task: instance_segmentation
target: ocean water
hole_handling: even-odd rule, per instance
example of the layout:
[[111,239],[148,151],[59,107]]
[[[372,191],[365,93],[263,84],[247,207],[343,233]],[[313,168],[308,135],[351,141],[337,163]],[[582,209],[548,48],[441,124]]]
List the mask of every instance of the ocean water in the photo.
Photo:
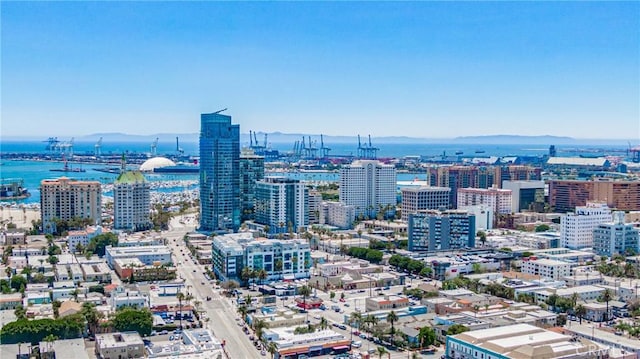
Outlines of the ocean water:
[[[477,151],[483,152],[481,156],[510,156],[514,155],[527,156],[540,156],[548,153],[549,144],[532,145],[528,144],[474,144],[452,143],[428,143],[408,143],[396,144],[390,143],[372,144],[379,148],[378,157],[401,157],[411,155],[428,156],[453,155],[457,152],[463,152],[463,156],[475,156]],[[595,145],[555,145],[559,156],[573,156],[586,153],[596,153],[609,152],[622,153],[626,150],[626,146],[594,144]],[[46,141],[5,141],[0,141],[0,153],[46,153]],[[102,142],[102,153],[114,155],[127,152],[140,153],[150,153],[150,142]],[[344,143],[326,144],[326,146],[331,148],[329,155],[357,155],[357,144]],[[74,154],[93,154],[95,150],[95,142],[74,142]],[[159,142],[157,148],[157,154],[176,155],[175,143]],[[198,142],[181,142],[180,146],[186,155],[198,156]],[[270,148],[285,152],[292,152],[294,143],[272,143]],[[241,143],[243,147],[249,143]]]
[[[505,156],[542,156],[548,153],[548,145],[489,145],[415,143],[413,144],[379,144],[378,158],[393,157],[398,158],[409,155],[431,157],[445,154],[451,156],[458,152],[463,152],[462,156],[468,157]],[[70,163],[70,167],[81,167],[87,172],[53,172],[49,170],[63,167],[63,162],[25,161],[17,161],[0,158],[0,179],[19,178],[24,180],[24,186],[32,193],[30,197],[19,202],[24,203],[39,203],[39,184],[44,179],[54,179],[62,176],[82,180],[96,180],[105,184],[112,183],[117,175],[93,170],[97,167],[105,167],[101,164],[82,164]],[[556,146],[559,156],[595,155],[605,153],[624,155],[624,148],[608,145],[593,145],[573,146]],[[39,141],[1,141],[0,146],[0,153],[46,153],[46,143]],[[150,153],[150,144],[146,142],[103,142],[102,154],[139,153]],[[283,173],[286,177],[311,181],[337,181],[339,175],[335,173],[317,172],[300,172],[296,173]],[[148,174],[146,179],[154,181],[198,180],[198,174]],[[357,155],[357,146],[340,142],[339,144],[326,144],[331,148],[330,155]],[[75,142],[74,147],[74,154],[94,154],[95,142]],[[175,155],[175,143],[159,143],[157,149],[158,154]],[[180,144],[186,155],[198,156],[198,143],[185,142]],[[398,177],[398,181],[407,181],[416,179],[425,180],[425,175],[400,173]],[[292,145],[281,143],[272,144],[272,148],[284,152],[292,151]],[[159,188],[158,190],[167,192],[184,190],[184,187]]]
[[[0,177],[4,180],[16,178],[17,179],[22,179],[25,186],[32,195],[26,199],[15,202],[22,203],[39,203],[40,199],[40,194],[39,190],[40,182],[45,179],[55,179],[61,177],[66,177],[79,180],[91,180],[98,181],[104,184],[113,183],[118,174],[107,173],[94,170],[93,168],[105,166],[101,164],[87,164],[69,163],[70,168],[83,168],[86,172],[59,172],[49,171],[52,169],[60,169],[65,165],[61,162],[37,161],[24,161],[2,160],[0,167]],[[150,181],[167,181],[190,180],[198,180],[198,174],[193,174],[176,175],[170,174],[165,175],[153,174],[148,174],[144,176]],[[160,188],[155,191],[166,192],[181,191],[185,189],[181,186]],[[186,189],[193,189],[195,186],[188,186]]]

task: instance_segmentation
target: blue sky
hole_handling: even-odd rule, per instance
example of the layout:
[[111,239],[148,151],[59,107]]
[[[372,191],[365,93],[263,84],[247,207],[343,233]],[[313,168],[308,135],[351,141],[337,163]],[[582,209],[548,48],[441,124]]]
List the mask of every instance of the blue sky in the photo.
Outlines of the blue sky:
[[2,136],[74,136],[99,132],[150,134],[161,132],[199,132],[199,114],[225,108],[242,130],[317,133],[337,135],[407,136],[437,138],[486,134],[559,135],[586,138],[640,138],[640,3],[594,2],[510,2],[290,3],[138,2],[1,2]]

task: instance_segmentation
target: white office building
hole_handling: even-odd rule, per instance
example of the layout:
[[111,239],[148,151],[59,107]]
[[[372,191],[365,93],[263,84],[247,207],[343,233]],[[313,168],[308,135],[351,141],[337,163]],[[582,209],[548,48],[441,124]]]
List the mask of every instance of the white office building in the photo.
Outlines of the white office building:
[[355,207],[356,216],[360,215],[374,217],[381,210],[391,208],[389,212],[395,212],[395,207],[397,202],[396,189],[396,171],[395,167],[391,165],[387,165],[375,160],[357,160],[347,166],[342,167],[340,174],[340,185],[339,196],[340,202]]
[[420,187],[406,187],[401,189],[402,200],[401,205],[402,220],[407,221],[410,214],[413,214],[423,210],[444,210],[449,209],[450,201],[449,203],[451,188],[445,187],[432,187],[422,186]]
[[586,206],[576,207],[575,212],[564,214],[561,218],[561,231],[560,246],[574,249],[589,248],[593,246],[593,231],[599,224],[612,222],[612,213],[606,203],[598,202],[587,202]]
[[510,214],[512,211],[512,191],[510,190],[492,187],[487,189],[479,188],[466,188],[458,189],[457,194],[457,208],[480,205],[485,205],[492,209],[495,214]]

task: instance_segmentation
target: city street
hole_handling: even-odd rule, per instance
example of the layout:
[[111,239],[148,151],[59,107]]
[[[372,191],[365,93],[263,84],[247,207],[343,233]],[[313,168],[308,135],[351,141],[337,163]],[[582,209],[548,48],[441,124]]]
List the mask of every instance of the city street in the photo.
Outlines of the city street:
[[[254,346],[237,322],[237,308],[230,298],[223,296],[220,289],[214,289],[214,285],[204,276],[204,266],[197,264],[191,256],[183,240],[184,235],[197,229],[192,221],[182,219],[192,216],[174,217],[170,223],[170,230],[162,233],[168,239],[168,244],[172,250],[179,277],[185,280],[185,289],[195,297],[192,303],[197,300],[201,302],[201,307],[209,321],[202,320],[208,328],[212,330],[216,337],[226,342],[226,349],[231,358],[261,358],[260,353]],[[401,293],[404,286],[393,286],[384,291],[362,290],[345,291],[345,302],[339,302],[341,291],[336,291],[335,303],[330,300],[329,293],[314,290],[314,294],[323,299],[327,307],[325,311],[317,309],[310,310],[308,314],[309,321],[313,324],[319,323],[321,317],[326,318],[331,329],[342,334],[347,338],[351,338],[351,328],[342,329],[332,325],[344,323],[344,316],[348,316],[357,308],[364,312],[365,300],[370,294],[375,295],[381,292],[388,295]],[[362,342],[362,347],[352,350],[364,352],[379,347],[374,342],[354,335],[353,340]],[[411,358],[411,352],[390,351],[391,359]],[[295,297],[291,296],[286,300],[278,299],[277,306],[282,307],[295,303]],[[434,354],[419,356],[425,358],[439,358],[443,353],[441,349]],[[329,309],[333,305],[338,305],[343,312],[339,313]],[[318,358],[329,358],[333,356],[324,356]],[[210,302],[205,299],[211,297]],[[418,282],[414,280],[414,286]],[[377,353],[371,356],[376,357]]]
[[[171,219],[170,230],[163,233],[168,240],[168,244],[172,250],[179,277],[184,278],[186,290],[194,296],[193,301],[197,300],[202,303],[201,307],[209,321],[202,321],[211,330],[217,338],[226,342],[225,347],[231,358],[257,358],[261,355],[236,323],[236,308],[231,304],[231,300],[221,295],[219,290],[213,289],[214,285],[209,282],[204,275],[204,266],[198,264],[192,259],[183,239],[184,235],[195,230],[194,225],[180,223],[180,217]],[[205,299],[211,297],[210,302]]]

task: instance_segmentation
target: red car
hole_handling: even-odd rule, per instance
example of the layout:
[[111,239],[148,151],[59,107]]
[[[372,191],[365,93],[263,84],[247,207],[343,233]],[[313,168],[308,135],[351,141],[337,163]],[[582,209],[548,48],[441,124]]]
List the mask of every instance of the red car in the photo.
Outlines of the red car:
[[341,302],[345,302],[345,299],[344,298],[340,298],[339,302],[340,301]]

